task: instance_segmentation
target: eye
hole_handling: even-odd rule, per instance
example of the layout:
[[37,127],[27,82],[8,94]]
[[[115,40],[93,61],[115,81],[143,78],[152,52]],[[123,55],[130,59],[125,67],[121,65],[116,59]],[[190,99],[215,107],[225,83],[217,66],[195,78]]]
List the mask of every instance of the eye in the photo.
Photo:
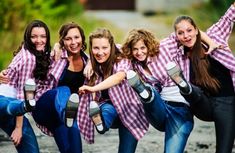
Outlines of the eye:
[[180,31],[181,32],[177,32],[177,35],[182,35],[184,33]]
[[147,47],[143,46],[139,49],[143,50]]
[[79,39],[81,37],[79,36],[75,36],[75,39]]
[[189,29],[186,31],[191,32],[192,32],[192,29]]
[[67,41],[71,40],[71,38],[65,37],[64,40]]

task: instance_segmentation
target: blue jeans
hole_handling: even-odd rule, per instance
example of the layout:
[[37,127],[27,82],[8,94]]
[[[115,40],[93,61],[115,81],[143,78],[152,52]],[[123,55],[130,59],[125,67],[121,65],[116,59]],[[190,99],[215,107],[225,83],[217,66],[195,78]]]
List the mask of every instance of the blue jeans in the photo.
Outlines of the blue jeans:
[[[11,98],[3,96],[0,95],[0,128],[10,136],[15,128],[16,124],[16,115],[19,116],[24,114],[25,112],[23,104],[24,103],[15,98]],[[19,153],[26,153],[24,152],[31,153],[39,153],[39,149],[35,134],[27,118],[25,116],[23,120],[22,134],[22,138],[21,142],[16,148]]]
[[190,111],[189,107],[185,106],[186,107],[180,107],[172,106],[168,104],[163,100],[161,98],[158,92],[153,88],[152,89],[154,95],[154,99],[152,102],[148,103],[143,103],[147,119],[148,119],[152,126],[161,131],[165,131],[165,140],[164,153],[183,153],[189,136],[193,128],[194,123],[193,122],[193,116]]
[[62,86],[48,91],[42,95],[38,101],[37,101],[35,110],[33,112],[33,117],[36,122],[40,125],[44,126],[52,132],[56,143],[61,153],[82,153],[82,145],[80,133],[79,129],[77,125],[77,121],[75,120],[72,127],[70,128],[67,127],[64,122],[65,113],[64,111],[66,107],[66,104],[68,100],[71,93],[68,87]]
[[1,95],[0,96],[0,117],[3,117],[7,115],[15,116],[19,116],[24,114],[27,112],[24,109],[24,103],[21,101],[15,98],[6,97]]
[[[18,152],[19,153],[39,153],[39,149],[35,134],[27,118],[25,117],[24,117],[23,122],[22,133],[22,137],[21,142],[16,148]],[[3,119],[1,117],[0,122],[0,128],[10,136],[15,128],[16,122],[16,118],[12,116],[7,116],[7,117]]]
[[108,103],[104,103],[100,106],[102,117],[102,119],[105,125],[106,131],[108,131],[110,127],[111,128],[118,128],[119,132],[119,146],[118,153],[133,153],[135,152],[138,141],[135,138],[124,125],[123,125],[118,117],[117,111],[116,110],[112,104]]

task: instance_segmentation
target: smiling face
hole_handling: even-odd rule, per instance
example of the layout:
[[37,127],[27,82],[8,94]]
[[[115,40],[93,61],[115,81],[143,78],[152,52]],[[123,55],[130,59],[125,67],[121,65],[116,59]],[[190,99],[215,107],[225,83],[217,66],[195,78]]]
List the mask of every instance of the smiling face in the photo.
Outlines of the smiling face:
[[46,45],[47,39],[46,31],[45,31],[44,27],[36,27],[32,28],[32,29],[30,38],[33,44],[35,45],[36,49],[36,50],[40,51],[44,51]]
[[194,45],[197,39],[198,31],[199,30],[195,28],[189,21],[185,20],[181,20],[178,24],[175,25],[176,35],[181,43],[183,45],[187,47],[192,48]]
[[82,47],[82,39],[81,34],[78,28],[73,28],[69,30],[68,31],[68,32],[66,36],[65,36],[63,40],[64,46],[67,51],[72,54],[76,54],[79,53]]
[[142,61],[146,60],[148,51],[148,49],[143,40],[142,39],[138,41],[132,46],[132,54],[136,60],[137,59],[138,61]]
[[111,47],[108,39],[106,38],[93,38],[92,41],[92,45],[91,47],[92,53],[96,61],[101,64],[102,63],[106,62],[110,56],[111,52]]

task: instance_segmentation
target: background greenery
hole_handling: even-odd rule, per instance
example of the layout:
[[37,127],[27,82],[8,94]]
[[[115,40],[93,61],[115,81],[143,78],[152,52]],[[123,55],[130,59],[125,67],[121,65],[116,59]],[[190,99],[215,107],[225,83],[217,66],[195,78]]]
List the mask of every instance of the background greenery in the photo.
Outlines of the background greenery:
[[[79,2],[79,0],[65,0],[67,1],[59,0],[1,0],[0,3],[0,56],[0,70],[7,66],[11,60],[12,56],[12,52],[16,49],[22,40],[25,26],[33,19],[40,19],[46,22],[50,29],[51,33],[51,44],[54,44],[54,42],[58,41],[58,31],[61,25],[66,22],[73,21],[81,25],[85,30],[86,37],[93,30],[98,27],[104,27],[111,28],[116,40],[120,43],[123,38],[124,33],[120,30],[114,26],[108,23],[94,19],[84,17],[83,14],[84,10],[82,6]],[[176,13],[183,13],[192,15],[203,31],[219,18],[234,0],[209,0],[209,1],[199,6],[194,6],[190,8],[182,10]],[[171,25],[174,18],[174,14],[167,14],[163,12],[161,14],[157,14],[152,20],[157,20],[165,23]],[[234,35],[229,41],[235,42]],[[198,7],[201,9],[197,11]],[[231,43],[232,45],[235,43]]]

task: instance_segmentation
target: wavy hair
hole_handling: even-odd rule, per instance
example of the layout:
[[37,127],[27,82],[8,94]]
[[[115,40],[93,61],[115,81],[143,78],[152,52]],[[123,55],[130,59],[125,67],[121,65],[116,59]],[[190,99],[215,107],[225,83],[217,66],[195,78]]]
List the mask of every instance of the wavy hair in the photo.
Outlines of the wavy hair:
[[132,60],[135,60],[132,53],[133,47],[139,40],[142,40],[146,46],[148,51],[148,56],[153,57],[153,56],[157,56],[159,52],[159,42],[152,33],[144,29],[134,29],[129,32],[127,37],[121,49],[126,57]]

